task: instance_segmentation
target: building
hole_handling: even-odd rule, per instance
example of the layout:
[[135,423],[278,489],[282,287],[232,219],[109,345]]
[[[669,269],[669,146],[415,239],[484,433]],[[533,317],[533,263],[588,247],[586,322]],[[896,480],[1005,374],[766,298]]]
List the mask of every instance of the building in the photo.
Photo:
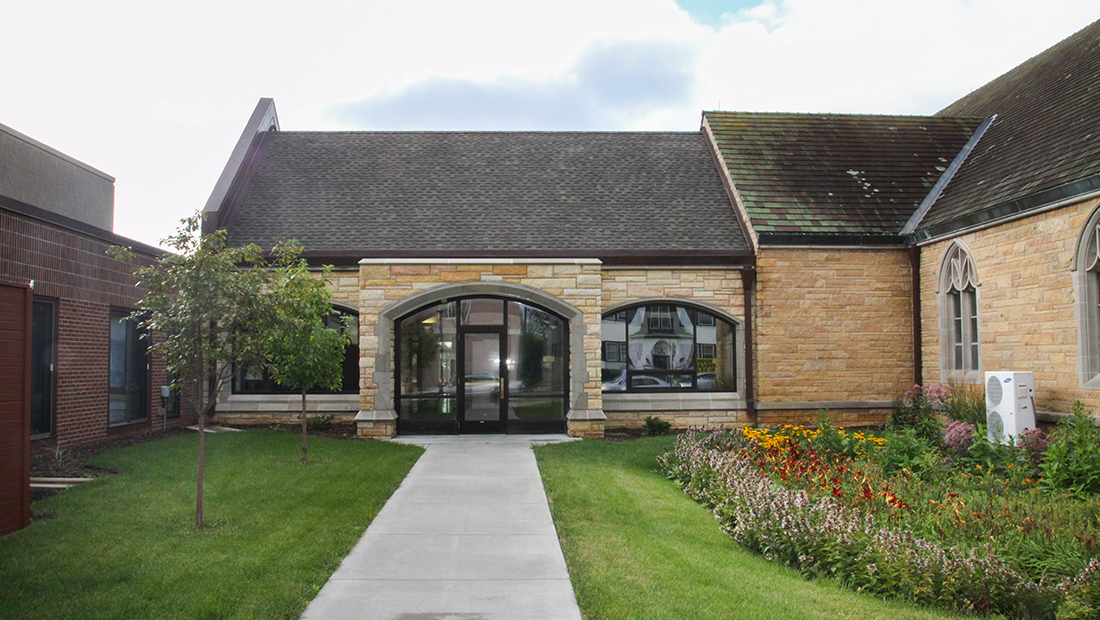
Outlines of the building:
[[0,316],[0,333],[5,341],[0,420],[0,534],[25,525],[29,516],[29,452],[63,450],[121,433],[140,433],[181,424],[194,416],[180,418],[178,405],[171,399],[161,399],[161,388],[166,382],[163,362],[148,354],[148,342],[140,336],[136,323],[128,318],[141,296],[131,265],[108,256],[107,249],[115,244],[133,247],[141,264],[148,264],[163,252],[112,233],[114,178],[0,124]]
[[[1100,407],[1100,260],[1097,226],[1100,42],[1099,21],[932,117],[704,112],[699,132],[280,132],[273,100],[261,99],[206,207],[208,226],[228,229],[230,243],[272,245],[279,239],[297,238],[316,262],[333,264],[337,310],[359,318],[358,384],[315,399],[315,409],[358,420],[361,433],[567,430],[573,435],[600,436],[606,429],[637,428],[651,414],[680,425],[774,424],[812,420],[821,408],[850,426],[881,422],[897,396],[915,383],[981,383],[984,370],[1033,370],[1039,412],[1067,412],[1076,400]],[[239,422],[292,410],[292,396],[271,393],[241,381],[222,396],[218,415]]]

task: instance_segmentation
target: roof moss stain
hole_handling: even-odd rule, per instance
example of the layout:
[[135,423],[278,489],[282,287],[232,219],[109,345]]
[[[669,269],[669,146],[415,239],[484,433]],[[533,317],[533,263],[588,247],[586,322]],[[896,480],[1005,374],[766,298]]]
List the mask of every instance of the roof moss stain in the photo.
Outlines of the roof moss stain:
[[729,172],[756,230],[807,233],[875,234],[899,231],[942,173],[942,159],[951,160],[962,148],[982,119],[871,115],[705,112],[705,117]]

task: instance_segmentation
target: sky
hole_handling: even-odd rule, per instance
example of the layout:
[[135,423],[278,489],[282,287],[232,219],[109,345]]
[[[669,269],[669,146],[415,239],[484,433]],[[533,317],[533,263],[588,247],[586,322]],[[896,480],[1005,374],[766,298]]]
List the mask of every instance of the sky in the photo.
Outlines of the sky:
[[1097,0],[559,0],[535,3],[518,0],[421,0],[413,3],[364,0],[192,0],[186,3],[109,0],[37,0],[0,6],[5,48],[0,57],[0,122],[115,177],[115,232],[153,246],[172,233],[181,219],[202,208],[260,97],[274,97],[282,130],[514,130],[697,131],[702,110],[930,114],[1100,18]]

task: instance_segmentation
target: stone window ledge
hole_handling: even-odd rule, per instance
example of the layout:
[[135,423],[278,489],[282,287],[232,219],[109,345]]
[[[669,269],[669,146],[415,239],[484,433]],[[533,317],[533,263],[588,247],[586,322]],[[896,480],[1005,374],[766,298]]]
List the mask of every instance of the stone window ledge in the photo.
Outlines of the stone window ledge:
[[[265,411],[282,411],[297,412],[301,410],[301,394],[233,394],[217,403],[217,412],[233,413]],[[315,411],[354,412],[359,410],[359,394],[313,394],[307,395],[306,403],[307,411]]]
[[738,392],[665,392],[643,393],[610,393],[606,392],[602,394],[603,410],[609,412],[682,411],[733,410],[746,408],[745,402]]

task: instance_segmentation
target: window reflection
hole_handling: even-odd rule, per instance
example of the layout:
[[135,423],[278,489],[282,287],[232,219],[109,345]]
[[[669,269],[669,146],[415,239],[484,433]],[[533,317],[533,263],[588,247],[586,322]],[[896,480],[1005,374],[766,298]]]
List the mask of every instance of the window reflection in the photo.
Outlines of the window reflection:
[[[493,420],[499,417],[503,398],[509,420],[559,420],[565,416],[568,366],[567,326],[563,319],[545,310],[514,300],[472,297],[430,306],[400,320],[397,326],[399,415],[405,421],[452,420],[461,408],[464,421]],[[464,376],[458,376],[458,355],[463,355]],[[500,348],[500,336],[505,336],[503,361]],[[439,400],[439,404],[426,404],[426,400]]]
[[605,315],[601,321],[603,390],[607,392],[636,390],[689,390],[736,391],[735,329],[733,325],[708,313],[673,304],[652,304],[628,309]]
[[402,321],[399,336],[400,361],[399,366],[400,388],[402,396],[455,395],[457,366],[456,359],[456,327],[452,302],[424,309]]
[[564,389],[564,324],[562,320],[538,308],[517,302],[509,302],[509,354],[508,365],[511,378],[509,388],[512,395],[520,395],[546,393],[561,393]]

